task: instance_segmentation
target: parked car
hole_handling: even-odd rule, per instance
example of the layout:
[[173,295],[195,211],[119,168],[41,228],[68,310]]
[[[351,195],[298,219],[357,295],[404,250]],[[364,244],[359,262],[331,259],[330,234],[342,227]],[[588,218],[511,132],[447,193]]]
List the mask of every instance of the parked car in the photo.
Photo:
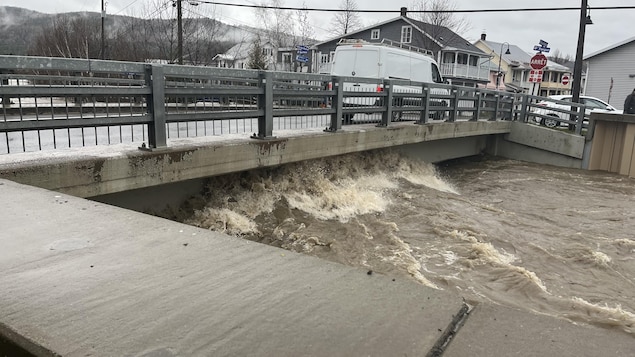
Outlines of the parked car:
[[[553,119],[536,116],[534,118],[536,122],[547,127],[552,128],[560,126],[562,122],[570,120],[570,114],[563,111],[571,111],[571,107],[566,104],[553,102],[556,101],[572,102],[572,95],[555,95],[547,97],[550,100],[544,100],[536,103],[537,107],[532,110],[533,113],[553,117]],[[623,112],[615,108],[609,104],[597,98],[588,96],[580,96],[580,104],[585,105],[585,113],[584,117],[587,121],[592,112],[600,112],[621,114]],[[555,110],[553,109],[558,109],[562,111]]]

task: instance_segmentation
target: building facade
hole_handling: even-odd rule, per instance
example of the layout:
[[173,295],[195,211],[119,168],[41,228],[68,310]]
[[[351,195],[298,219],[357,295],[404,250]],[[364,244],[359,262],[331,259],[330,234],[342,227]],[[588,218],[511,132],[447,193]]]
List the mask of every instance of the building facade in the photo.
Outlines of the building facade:
[[624,99],[629,94],[635,89],[635,37],[633,37],[584,57],[587,65],[587,76],[584,87],[585,95],[596,97],[606,101],[610,104],[619,109],[623,109]]
[[546,67],[543,68],[540,82],[532,82],[530,78],[532,69],[530,63],[532,55],[524,51],[518,46],[504,42],[503,43],[490,41],[486,39],[486,35],[482,33],[481,37],[474,45],[489,55],[490,69],[489,82],[483,86],[489,89],[507,90],[512,92],[533,93],[537,95],[544,96],[566,94],[570,94],[571,90],[571,79],[567,83],[562,81],[564,76],[571,78],[571,70],[567,67],[559,64],[552,61],[548,61]]

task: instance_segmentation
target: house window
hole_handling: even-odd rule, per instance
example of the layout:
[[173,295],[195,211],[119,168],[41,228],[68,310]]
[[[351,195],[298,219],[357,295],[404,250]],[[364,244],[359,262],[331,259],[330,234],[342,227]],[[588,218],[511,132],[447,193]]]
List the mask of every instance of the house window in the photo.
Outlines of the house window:
[[282,56],[283,63],[292,63],[292,55],[289,53],[283,53]]
[[371,32],[371,40],[378,40],[380,37],[380,29],[373,29]]
[[329,54],[326,54],[322,53],[320,57],[320,63],[330,63],[330,61]]
[[410,26],[402,26],[401,35],[401,43],[411,43],[412,39],[412,27]]
[[455,63],[455,54],[452,52],[447,52],[443,54],[443,63]]
[[457,57],[457,63],[460,64],[466,65],[468,62],[468,55],[464,53],[459,53]]

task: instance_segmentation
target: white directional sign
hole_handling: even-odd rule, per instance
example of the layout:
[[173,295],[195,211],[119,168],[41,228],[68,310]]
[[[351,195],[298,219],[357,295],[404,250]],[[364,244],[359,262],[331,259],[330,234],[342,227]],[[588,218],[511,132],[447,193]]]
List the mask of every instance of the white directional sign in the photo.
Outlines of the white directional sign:
[[297,55],[296,57],[296,61],[304,63],[306,63],[310,60],[309,59],[307,56],[302,55]]
[[299,45],[297,48],[297,53],[300,54],[307,54],[309,50],[308,46],[303,45]]

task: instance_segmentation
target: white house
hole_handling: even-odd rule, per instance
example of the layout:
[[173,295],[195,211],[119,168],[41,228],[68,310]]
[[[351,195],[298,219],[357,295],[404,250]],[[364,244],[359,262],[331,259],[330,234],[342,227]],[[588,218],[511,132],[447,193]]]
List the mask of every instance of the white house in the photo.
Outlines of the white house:
[[[213,61],[216,67],[243,69],[248,68],[249,55],[254,45],[253,42],[241,41],[224,53],[216,55],[213,59]],[[277,52],[273,46],[268,42],[261,44],[263,54],[269,67],[275,66]]]
[[629,94],[635,89],[635,36],[626,40],[583,57],[587,64],[587,77],[584,94],[602,99],[619,109],[623,109],[624,99]]

